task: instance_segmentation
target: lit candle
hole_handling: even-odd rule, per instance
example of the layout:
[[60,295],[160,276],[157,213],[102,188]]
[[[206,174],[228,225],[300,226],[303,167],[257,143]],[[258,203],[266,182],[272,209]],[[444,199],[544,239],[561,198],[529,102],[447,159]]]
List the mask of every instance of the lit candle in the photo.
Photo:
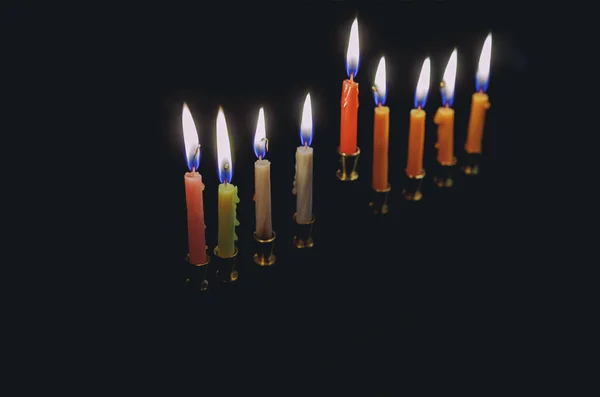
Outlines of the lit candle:
[[443,107],[439,107],[434,117],[434,121],[438,126],[436,147],[438,151],[437,154],[437,161],[442,165],[448,166],[455,164],[454,151],[454,112],[452,105],[454,97],[457,60],[457,50],[455,49],[451,55],[447,65],[443,76],[443,80],[440,85],[441,89],[442,103]]
[[376,107],[374,113],[374,131],[373,166],[373,178],[372,185],[374,190],[384,190],[388,188],[388,155],[389,133],[389,116],[390,114],[389,107],[384,106],[386,99],[386,69],[384,56],[382,57],[377,68],[373,90]]
[[357,113],[359,105],[358,96],[359,92],[358,83],[354,82],[359,66],[359,45],[358,22],[355,18],[351,28],[346,58],[346,67],[348,79],[344,80],[342,89],[341,104],[340,144],[339,151],[345,154],[354,154],[357,150]]
[[203,203],[203,191],[205,186],[202,181],[202,177],[197,171],[200,160],[200,148],[197,131],[190,110],[184,102],[182,114],[182,122],[186,159],[190,172],[185,173],[184,179],[185,183],[186,202],[187,212],[189,263],[197,265],[206,264],[207,260]]
[[221,183],[218,188],[218,253],[220,257],[225,258],[233,256],[235,252],[235,242],[237,239],[235,232],[235,227],[240,224],[236,216],[237,203],[239,203],[238,190],[236,186],[230,183],[232,178],[233,172],[232,159],[227,127],[226,120],[222,108],[219,108],[216,124],[218,164],[219,178]]
[[491,106],[488,95],[486,93],[489,81],[492,40],[492,36],[490,32],[485,41],[480,56],[476,78],[476,93],[473,93],[470,117],[469,121],[467,139],[465,146],[466,152],[470,154],[480,154],[482,150],[482,140],[486,114],[487,109]]
[[266,135],[264,112],[263,108],[260,107],[254,141],[254,147],[255,153],[258,159],[255,163],[255,201],[256,223],[256,233],[259,238],[266,240],[272,237],[271,197],[270,174],[270,162],[264,158],[268,150],[268,142]]
[[408,149],[408,155],[406,173],[410,178],[414,178],[423,174],[423,155],[424,145],[425,123],[426,112],[423,109],[426,103],[430,82],[430,60],[428,57],[423,64],[415,93],[415,101],[414,99],[415,109],[411,109],[410,116],[409,136]]
[[310,93],[306,97],[303,108],[300,132],[301,146],[298,147],[296,153],[296,172],[293,193],[297,196],[296,215],[296,222],[300,224],[307,224],[311,222],[313,217],[312,209],[313,171],[313,150],[310,146],[313,136],[313,125]]

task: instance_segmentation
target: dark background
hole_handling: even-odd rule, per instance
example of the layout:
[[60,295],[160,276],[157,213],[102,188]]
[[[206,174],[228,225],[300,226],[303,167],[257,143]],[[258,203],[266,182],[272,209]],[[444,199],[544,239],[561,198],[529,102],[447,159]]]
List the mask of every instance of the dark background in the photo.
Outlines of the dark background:
[[[15,7],[16,13],[39,22],[36,29],[17,28],[19,40],[37,42],[42,59],[69,59],[44,70],[55,84],[74,79],[69,105],[93,114],[92,127],[97,144],[107,147],[97,162],[121,176],[95,192],[111,220],[113,233],[102,238],[97,255],[111,257],[103,276],[127,281],[125,286],[96,297],[97,312],[110,315],[99,327],[101,344],[111,348],[114,371],[107,370],[107,379],[140,379],[139,387],[166,387],[165,392],[196,385],[199,391],[218,380],[223,389],[274,386],[285,396],[308,386],[313,393],[379,395],[413,386],[465,385],[476,379],[488,385],[522,377],[523,351],[518,362],[513,358],[522,332],[515,318],[523,281],[512,268],[519,241],[515,241],[512,215],[518,200],[506,190],[506,168],[512,161],[511,141],[523,133],[520,95],[531,67],[526,9],[517,12],[499,3],[460,3],[451,1],[379,2],[364,5],[347,2],[299,2],[282,5],[219,3],[188,7],[162,4],[133,8],[94,8],[38,10],[30,15],[25,7]],[[217,243],[217,186],[215,124],[218,107],[224,107],[233,154],[234,182],[239,188],[239,279],[234,285],[214,285],[204,295],[183,284],[189,274],[183,176],[186,171],[180,118],[184,100],[191,108],[203,147],[200,169],[206,185],[204,199],[209,253]],[[457,176],[454,188],[444,192],[433,187],[435,125],[431,119],[441,102],[438,84],[453,47],[458,48],[458,70],[455,97],[455,151],[461,160],[476,69],[483,41],[490,31],[494,35],[489,93],[492,106],[487,115],[481,173],[476,179]],[[357,15],[360,35],[359,112],[360,180],[344,185],[335,178],[338,159],[340,96],[350,24]],[[252,141],[259,107],[265,108],[269,153],[277,263],[271,268],[260,268],[252,263],[254,222]],[[291,193],[302,103],[308,91],[313,99],[315,248],[300,250],[293,248],[295,198]],[[371,191],[373,101],[371,87],[380,56],[386,56],[390,136],[390,214],[381,218],[372,217],[367,206]],[[427,106],[424,199],[416,204],[402,201],[406,157],[409,114],[422,61],[431,56],[432,76]],[[76,93],[93,90],[98,93],[87,101]],[[262,373],[249,385],[241,377]],[[23,70],[34,70],[32,61]]]

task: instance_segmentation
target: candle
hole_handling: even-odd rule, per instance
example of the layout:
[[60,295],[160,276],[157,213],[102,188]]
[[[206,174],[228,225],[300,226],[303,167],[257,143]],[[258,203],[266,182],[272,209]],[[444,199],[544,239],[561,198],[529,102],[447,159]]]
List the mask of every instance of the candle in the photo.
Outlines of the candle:
[[357,19],[355,19],[352,25],[349,40],[346,58],[346,67],[348,79],[344,80],[342,88],[341,103],[340,145],[339,152],[346,154],[354,154],[357,150],[357,113],[359,105],[358,96],[359,92],[358,83],[354,82],[359,66],[359,40]]
[[430,81],[430,60],[428,57],[423,64],[415,93],[415,108],[410,111],[410,117],[408,151],[408,155],[406,173],[410,178],[414,178],[423,174],[423,156],[426,112],[423,109],[426,103]]
[[270,174],[270,162],[264,158],[268,150],[268,141],[266,138],[266,132],[264,114],[263,108],[260,108],[254,140],[254,147],[255,153],[258,159],[255,163],[254,169],[255,171],[255,202],[256,224],[256,233],[259,238],[266,240],[272,237],[271,197]]
[[374,136],[373,159],[373,178],[372,185],[374,190],[384,190],[388,188],[388,155],[389,133],[389,116],[390,112],[388,107],[384,106],[386,99],[386,70],[384,57],[382,57],[378,66],[375,78],[375,83],[373,89],[376,107],[374,113]]
[[300,136],[302,145],[297,148],[296,155],[296,172],[293,193],[297,196],[296,209],[296,222],[302,224],[307,224],[311,222],[313,217],[312,213],[313,163],[313,150],[310,146],[313,136],[313,125],[310,93],[308,94],[304,103],[301,122]]
[[442,103],[443,107],[439,107],[434,117],[434,122],[438,125],[436,149],[438,150],[437,155],[437,161],[443,165],[453,165],[455,161],[454,156],[454,111],[452,107],[454,96],[457,61],[457,49],[452,52],[444,73],[442,83],[440,84],[441,88]]
[[187,213],[189,262],[196,265],[205,264],[207,260],[203,203],[203,195],[204,185],[202,181],[202,176],[196,171],[199,165],[200,159],[200,148],[197,131],[190,110],[184,102],[182,114],[182,122],[186,160],[190,171],[184,174]]
[[236,217],[236,208],[239,201],[237,187],[230,183],[233,175],[233,170],[231,152],[226,121],[222,108],[219,108],[216,124],[217,136],[217,147],[219,178],[221,183],[218,188],[218,253],[220,257],[225,258],[233,256],[235,252],[235,242],[237,239],[235,232],[235,227],[240,224]]
[[465,145],[465,149],[467,153],[471,154],[475,153],[480,154],[482,150],[482,140],[486,114],[487,109],[491,106],[488,95],[486,93],[489,81],[490,65],[491,56],[492,36],[490,32],[485,41],[480,56],[476,78],[476,93],[473,94],[472,99],[471,110],[468,128],[467,140]]

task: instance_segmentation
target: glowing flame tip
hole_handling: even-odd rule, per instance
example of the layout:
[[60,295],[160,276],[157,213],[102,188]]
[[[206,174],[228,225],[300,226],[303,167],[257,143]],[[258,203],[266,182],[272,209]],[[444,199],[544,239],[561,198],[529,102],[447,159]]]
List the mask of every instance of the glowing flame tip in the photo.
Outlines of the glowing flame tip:
[[373,90],[375,102],[376,105],[384,105],[386,100],[387,89],[386,84],[386,69],[385,58],[386,57],[382,56],[379,63],[377,68]]
[[198,168],[200,160],[200,148],[198,135],[192,115],[188,106],[184,101],[182,112],[182,126],[184,138],[184,145],[186,160],[189,170],[191,171]]
[[490,71],[491,56],[492,42],[492,35],[493,34],[489,33],[483,45],[479,61],[476,77],[476,91],[486,92],[488,87]]
[[442,85],[441,89],[442,101],[443,105],[451,107],[453,103],[455,89],[455,85],[457,65],[457,51],[458,50],[454,49],[450,57],[443,75]]
[[264,114],[264,109],[261,107],[259,110],[258,119],[254,139],[254,150],[257,158],[264,158],[268,150],[268,147],[266,135],[265,119]]
[[303,146],[310,146],[312,142],[313,134],[313,130],[312,109],[310,93],[308,93],[304,102],[302,115],[301,122],[300,134],[301,142]]
[[423,63],[416,89],[415,94],[415,108],[424,108],[426,103],[430,84],[430,71],[431,67],[430,63],[430,59],[428,56]]
[[358,22],[356,17],[352,24],[350,33],[349,38],[348,47],[346,57],[346,68],[348,77],[352,78],[356,76],[359,66],[360,54],[359,43]]
[[218,170],[221,183],[230,183],[233,175],[233,168],[230,144],[228,135],[228,131],[225,116],[222,107],[219,107],[216,123],[217,143]]

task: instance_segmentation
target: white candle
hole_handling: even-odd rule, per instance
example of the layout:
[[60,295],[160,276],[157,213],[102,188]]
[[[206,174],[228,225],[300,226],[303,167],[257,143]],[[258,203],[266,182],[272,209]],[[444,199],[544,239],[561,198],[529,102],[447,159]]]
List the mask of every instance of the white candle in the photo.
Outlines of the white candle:
[[254,140],[254,149],[258,159],[255,163],[255,202],[256,224],[256,233],[259,238],[265,240],[270,239],[272,235],[271,198],[270,173],[270,162],[264,158],[268,149],[268,141],[266,138],[266,132],[263,107],[259,111],[258,120]]
[[305,224],[311,222],[313,216],[312,212],[313,186],[313,150],[310,146],[312,140],[313,130],[311,103],[310,94],[308,94],[305,101],[303,109],[301,125],[301,141],[302,145],[297,148],[296,155],[296,173],[293,193],[297,196],[296,217],[296,222]]

